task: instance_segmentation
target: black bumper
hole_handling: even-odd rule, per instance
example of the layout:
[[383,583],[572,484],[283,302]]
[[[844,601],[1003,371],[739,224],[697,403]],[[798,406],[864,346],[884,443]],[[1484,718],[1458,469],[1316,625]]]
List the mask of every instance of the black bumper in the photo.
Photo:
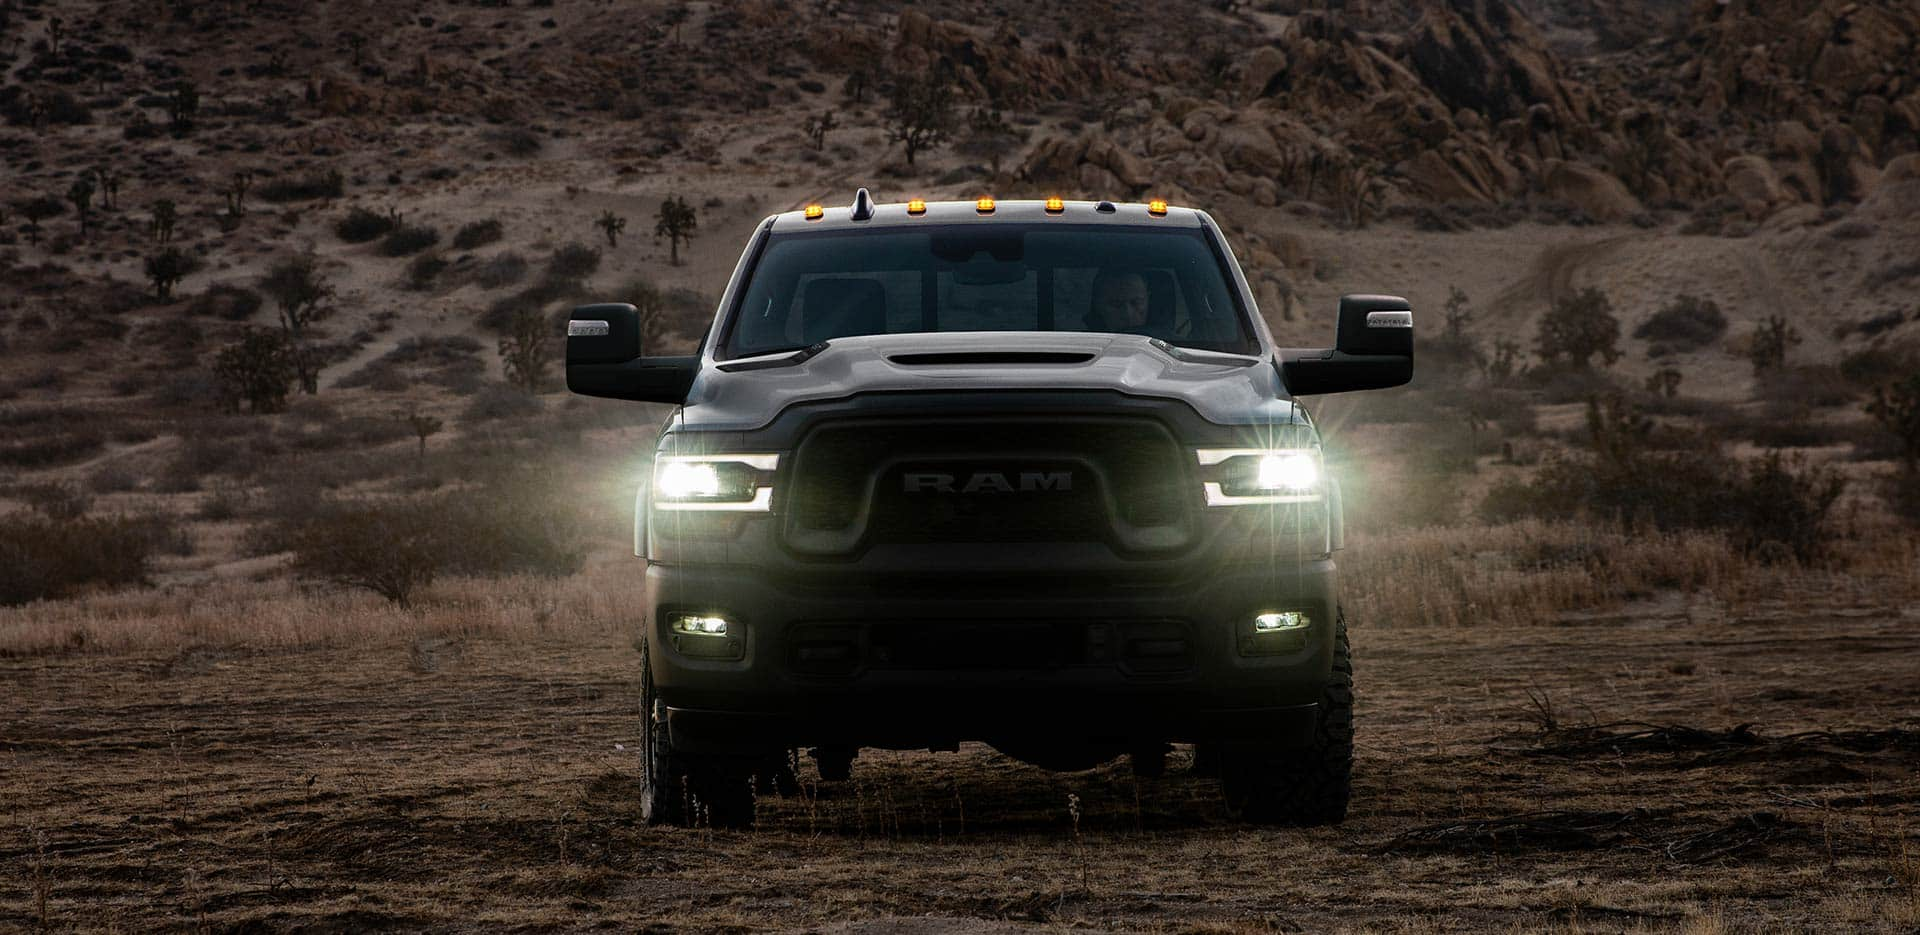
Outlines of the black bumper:
[[[1336,610],[1335,564],[1324,558],[1270,567],[1242,566],[1151,586],[993,590],[984,581],[916,582],[911,588],[836,587],[780,581],[747,565],[649,566],[646,630],[652,673],[677,747],[722,752],[817,745],[938,747],[972,739],[993,742],[1053,741],[1122,747],[1160,741],[1251,740],[1306,741],[1314,724],[1316,704],[1330,671]],[[670,633],[666,618],[674,611],[725,615],[736,628],[738,659],[705,658],[681,642],[705,638]],[[1250,622],[1258,612],[1304,611],[1312,622],[1304,631],[1255,635]]]

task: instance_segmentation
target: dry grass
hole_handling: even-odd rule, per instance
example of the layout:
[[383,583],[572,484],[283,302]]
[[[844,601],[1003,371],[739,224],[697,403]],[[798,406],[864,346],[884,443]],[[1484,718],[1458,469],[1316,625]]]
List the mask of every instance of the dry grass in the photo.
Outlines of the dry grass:
[[402,610],[372,593],[321,587],[304,588],[285,580],[225,582],[198,588],[128,591],[0,609],[0,656],[28,656],[79,651],[92,653],[171,652],[188,646],[280,650],[402,645],[418,639],[478,637],[511,641],[604,639],[631,626],[641,590],[630,563],[620,562],[561,579],[543,577],[449,578],[421,591],[411,610]]

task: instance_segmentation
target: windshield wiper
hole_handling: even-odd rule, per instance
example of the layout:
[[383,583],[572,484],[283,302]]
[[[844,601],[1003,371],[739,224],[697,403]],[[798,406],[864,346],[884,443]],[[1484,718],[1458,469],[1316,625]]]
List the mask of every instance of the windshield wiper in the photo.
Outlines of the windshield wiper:
[[778,368],[798,365],[826,350],[830,346],[830,341],[822,341],[811,345],[774,349],[747,358],[717,365],[719,369],[726,372],[738,372]]

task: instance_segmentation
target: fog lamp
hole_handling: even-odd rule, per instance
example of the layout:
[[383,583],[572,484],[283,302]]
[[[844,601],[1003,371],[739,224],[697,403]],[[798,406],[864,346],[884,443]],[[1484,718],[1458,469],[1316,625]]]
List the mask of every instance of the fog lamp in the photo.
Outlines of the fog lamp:
[[1302,612],[1289,611],[1262,613],[1254,617],[1253,628],[1256,633],[1273,633],[1306,629],[1311,623],[1309,616]]
[[683,614],[674,614],[669,617],[671,631],[681,634],[702,636],[725,637],[729,635],[730,628],[728,619],[716,615],[710,616]]

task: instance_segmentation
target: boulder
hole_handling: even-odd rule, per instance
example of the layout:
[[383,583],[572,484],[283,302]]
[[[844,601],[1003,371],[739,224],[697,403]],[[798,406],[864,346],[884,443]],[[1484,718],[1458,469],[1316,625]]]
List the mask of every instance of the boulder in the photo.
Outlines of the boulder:
[[1546,197],[1573,205],[1599,221],[1623,221],[1643,211],[1641,204],[1619,179],[1599,169],[1584,164],[1555,159],[1545,161],[1541,182],[1542,192]]

